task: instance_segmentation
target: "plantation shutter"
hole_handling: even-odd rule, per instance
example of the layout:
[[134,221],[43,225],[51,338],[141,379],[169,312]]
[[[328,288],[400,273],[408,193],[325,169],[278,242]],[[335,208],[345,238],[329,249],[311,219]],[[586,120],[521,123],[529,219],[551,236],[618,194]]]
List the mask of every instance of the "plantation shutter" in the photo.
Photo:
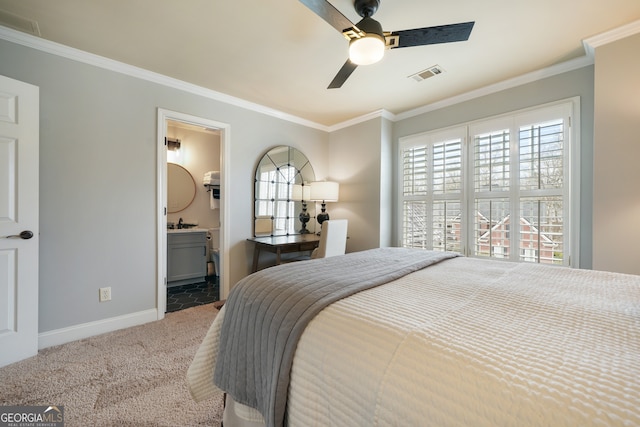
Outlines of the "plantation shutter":
[[511,172],[510,129],[499,129],[489,132],[481,133],[473,136],[473,175],[474,179],[473,192],[473,233],[471,250],[473,255],[485,257],[510,258],[510,210]]
[[402,148],[402,204],[402,246],[408,247],[461,252],[461,237],[463,173],[462,137],[447,139],[444,135],[427,140],[420,139]]
[[520,245],[519,260],[527,262],[552,263],[562,264],[564,257],[564,217],[565,193],[565,119],[555,120],[521,126],[519,130],[519,160],[520,204],[519,208],[520,224]]
[[[576,139],[571,143],[570,125],[577,103],[572,101],[475,122],[463,126],[400,138],[401,175],[400,213],[402,246],[438,250],[456,251],[471,256],[509,259],[513,261],[571,265],[570,248],[578,246],[579,215],[571,213],[578,204],[579,195],[571,181],[577,182],[578,172],[572,172],[572,162],[579,162]],[[574,225],[569,227],[569,217]]]
[[473,144],[472,150],[473,183],[471,216],[469,222],[472,229],[470,255],[481,257],[503,258],[524,262],[567,264],[564,255],[564,243],[567,233],[564,225],[566,201],[570,196],[566,184],[568,173],[568,149],[564,142],[567,134],[566,123],[567,119],[563,114],[563,109],[551,108],[494,121],[490,120],[470,126]]

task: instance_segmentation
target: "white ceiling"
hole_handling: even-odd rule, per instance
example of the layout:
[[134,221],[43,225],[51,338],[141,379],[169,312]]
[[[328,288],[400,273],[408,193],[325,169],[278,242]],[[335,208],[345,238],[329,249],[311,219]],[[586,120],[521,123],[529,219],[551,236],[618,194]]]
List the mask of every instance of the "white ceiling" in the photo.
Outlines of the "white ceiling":
[[[340,89],[325,89],[347,58],[348,43],[341,34],[297,0],[183,0],[0,0],[0,10],[36,22],[42,38],[162,74],[324,125],[332,125],[382,109],[398,114],[586,55],[581,41],[640,19],[640,0],[440,0],[383,0],[375,16],[385,31],[400,30],[470,21],[476,21],[469,41],[390,50],[378,64],[359,67]],[[420,82],[407,77],[436,64],[444,68],[445,73]],[[331,0],[332,4],[355,23],[359,20],[351,0]]]

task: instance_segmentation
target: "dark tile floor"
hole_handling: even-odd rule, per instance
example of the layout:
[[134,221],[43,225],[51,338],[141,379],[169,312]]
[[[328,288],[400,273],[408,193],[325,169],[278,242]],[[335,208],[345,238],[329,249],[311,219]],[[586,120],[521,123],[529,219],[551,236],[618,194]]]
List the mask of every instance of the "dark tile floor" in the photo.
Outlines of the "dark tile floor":
[[219,282],[217,276],[209,276],[205,282],[193,284],[169,287],[167,290],[167,301],[166,312],[168,313],[199,305],[208,304],[219,300]]

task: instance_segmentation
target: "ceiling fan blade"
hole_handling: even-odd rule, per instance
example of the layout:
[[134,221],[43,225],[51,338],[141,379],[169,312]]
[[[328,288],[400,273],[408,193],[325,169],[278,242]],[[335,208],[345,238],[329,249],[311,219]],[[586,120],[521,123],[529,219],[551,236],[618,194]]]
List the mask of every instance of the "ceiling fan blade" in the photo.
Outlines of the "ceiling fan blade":
[[398,36],[398,44],[390,48],[399,48],[444,43],[463,41],[468,40],[475,22],[470,22],[422,28],[400,31],[395,31],[391,33],[390,37]]
[[311,10],[341,33],[345,30],[354,26],[354,24],[329,2],[325,0],[299,0]]
[[328,89],[340,88],[357,67],[357,64],[353,63],[348,59],[328,86]]

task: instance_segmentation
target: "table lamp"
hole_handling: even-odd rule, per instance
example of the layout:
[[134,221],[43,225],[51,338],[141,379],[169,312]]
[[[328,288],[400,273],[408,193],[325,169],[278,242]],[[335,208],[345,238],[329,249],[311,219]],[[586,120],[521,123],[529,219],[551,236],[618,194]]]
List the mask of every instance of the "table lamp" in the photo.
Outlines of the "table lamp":
[[339,193],[339,186],[338,182],[322,181],[311,182],[310,200],[321,202],[321,213],[317,215],[317,220],[320,224],[329,219],[329,215],[326,211],[326,202],[334,202],[338,201]]

